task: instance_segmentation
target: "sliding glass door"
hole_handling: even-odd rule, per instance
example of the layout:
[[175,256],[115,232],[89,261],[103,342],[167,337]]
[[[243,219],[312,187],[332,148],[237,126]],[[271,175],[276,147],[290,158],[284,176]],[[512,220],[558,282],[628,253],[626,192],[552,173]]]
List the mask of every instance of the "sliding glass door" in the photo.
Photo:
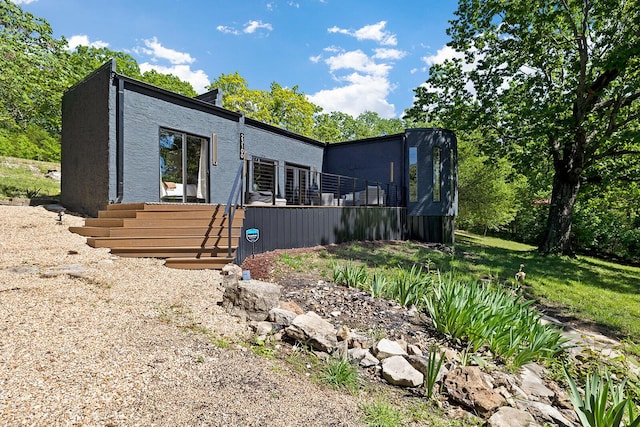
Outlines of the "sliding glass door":
[[159,138],[160,150],[160,200],[165,202],[202,203],[207,203],[209,199],[208,182],[209,171],[208,166],[208,139],[172,130],[161,129]]

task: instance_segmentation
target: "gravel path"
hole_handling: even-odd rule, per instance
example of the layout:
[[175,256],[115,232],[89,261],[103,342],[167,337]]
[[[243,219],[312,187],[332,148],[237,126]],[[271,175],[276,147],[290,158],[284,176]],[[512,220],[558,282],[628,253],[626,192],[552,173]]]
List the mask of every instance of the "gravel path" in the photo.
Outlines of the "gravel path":
[[357,425],[360,418],[356,397],[319,386],[281,362],[259,357],[235,344],[226,349],[219,343],[247,340],[248,328],[236,318],[227,315],[216,303],[222,299],[221,277],[217,271],[168,270],[160,260],[113,257],[106,249],[93,249],[85,244],[85,238],[68,232],[68,225],[82,225],[82,218],[66,214],[62,225],[56,223],[57,214],[40,207],[0,206],[0,415],[0,425],[13,425],[190,426],[201,425],[240,426]]

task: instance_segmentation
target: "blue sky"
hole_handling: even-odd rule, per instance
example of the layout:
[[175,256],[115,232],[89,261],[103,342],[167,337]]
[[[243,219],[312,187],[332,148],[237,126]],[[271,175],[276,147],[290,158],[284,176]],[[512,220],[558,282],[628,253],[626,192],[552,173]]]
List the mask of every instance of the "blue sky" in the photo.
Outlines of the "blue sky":
[[200,94],[210,82],[221,75],[237,72],[247,80],[249,88],[267,90],[274,81],[287,88],[295,85],[326,112],[341,111],[355,116],[364,111],[374,111],[386,118],[399,117],[412,105],[413,89],[426,81],[429,65],[451,55],[447,42],[446,30],[457,6],[454,0],[280,0],[109,0],[13,0],[25,10],[49,21],[56,37],[65,36],[71,48],[79,44],[92,45],[126,52],[135,57],[144,72],[152,68],[161,72],[174,74],[191,83]]

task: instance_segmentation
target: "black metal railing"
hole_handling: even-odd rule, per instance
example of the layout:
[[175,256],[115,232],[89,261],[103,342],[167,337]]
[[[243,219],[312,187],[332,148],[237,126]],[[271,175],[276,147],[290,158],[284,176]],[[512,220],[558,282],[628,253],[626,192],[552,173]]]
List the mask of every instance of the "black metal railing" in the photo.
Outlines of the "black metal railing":
[[241,196],[242,192],[244,169],[244,161],[240,163],[240,164],[225,208],[224,215],[227,219],[228,237],[228,257],[231,258],[232,248],[232,225],[237,205],[242,206],[243,201]]
[[402,187],[394,183],[363,179],[341,175],[314,171],[308,168],[297,167],[289,165],[281,166],[273,165],[266,169],[262,162],[258,168],[248,160],[248,170],[254,172],[246,174],[246,185],[245,204],[250,205],[291,205],[314,206],[405,206],[405,195]]

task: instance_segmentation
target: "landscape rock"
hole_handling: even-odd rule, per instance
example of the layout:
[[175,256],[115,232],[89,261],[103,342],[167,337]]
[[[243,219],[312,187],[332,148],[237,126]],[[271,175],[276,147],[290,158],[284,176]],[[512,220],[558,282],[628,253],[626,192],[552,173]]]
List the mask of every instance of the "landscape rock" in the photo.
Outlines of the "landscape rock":
[[403,356],[407,355],[407,353],[398,342],[383,338],[376,345],[374,351],[375,356],[380,360],[390,357],[395,356]]
[[348,343],[350,336],[350,332],[349,328],[343,325],[338,329],[336,336],[338,340],[339,341],[343,342],[343,341]]
[[304,314],[298,315],[293,321],[285,330],[288,337],[303,343],[309,345],[318,350],[330,353],[337,345],[336,331],[332,324],[323,319],[315,313],[311,311]]
[[543,370],[539,365],[533,363],[524,366],[520,374],[521,383],[520,388],[530,400],[544,400],[549,402],[554,398],[555,393],[545,385],[541,377]]
[[61,275],[68,275],[74,277],[85,277],[88,270],[87,267],[81,264],[65,264],[57,266],[48,268],[41,272],[41,276],[46,278],[51,277],[55,277]]
[[223,267],[222,270],[223,275],[230,275],[235,276],[238,280],[242,278],[242,269],[240,266],[233,263],[229,263]]
[[351,332],[349,339],[349,348],[359,348],[368,349],[373,346],[373,341],[370,337],[353,332]]
[[407,344],[407,353],[410,355],[414,355],[423,356],[423,353],[421,349],[417,346],[413,344],[409,344],[408,346]]
[[273,331],[273,325],[271,322],[265,321],[253,321],[249,323],[249,325],[256,334],[256,335],[261,336],[265,336],[269,334]]
[[223,296],[223,304],[230,313],[256,321],[266,320],[271,309],[278,306],[281,292],[281,287],[275,284],[256,280],[250,280],[248,281],[239,281],[237,285],[225,289]]
[[380,363],[378,359],[374,357],[368,349],[357,348],[353,348],[348,350],[348,354],[351,360],[356,361],[360,366],[365,367],[376,366]]
[[423,374],[411,366],[411,364],[402,356],[397,355],[388,357],[382,360],[382,375],[392,385],[408,387],[415,387],[420,385],[424,382],[424,378]]
[[537,427],[538,425],[530,413],[514,408],[505,406],[498,409],[488,420],[488,427]]
[[[404,357],[412,366],[420,372],[426,377],[428,375],[429,367],[429,361],[427,357],[416,355],[409,355]],[[437,376],[437,380],[442,379],[444,375],[449,372],[443,363],[441,366]]]
[[543,402],[527,401],[518,401],[518,407],[523,410],[526,410],[533,415],[535,419],[542,423],[549,423],[563,427],[574,427],[576,424],[571,421],[566,417],[556,408],[549,404]]
[[289,326],[293,321],[297,315],[296,313],[291,311],[285,310],[281,308],[276,307],[269,310],[269,321],[274,323],[277,327],[283,328]]
[[491,388],[487,383],[482,372],[478,367],[472,366],[465,366],[453,370],[446,375],[444,379],[444,386],[450,398],[457,402],[475,410],[484,415],[487,415],[506,403],[505,398]]
[[286,310],[294,313],[297,315],[304,314],[304,310],[296,303],[292,301],[280,301],[279,306],[280,309]]

